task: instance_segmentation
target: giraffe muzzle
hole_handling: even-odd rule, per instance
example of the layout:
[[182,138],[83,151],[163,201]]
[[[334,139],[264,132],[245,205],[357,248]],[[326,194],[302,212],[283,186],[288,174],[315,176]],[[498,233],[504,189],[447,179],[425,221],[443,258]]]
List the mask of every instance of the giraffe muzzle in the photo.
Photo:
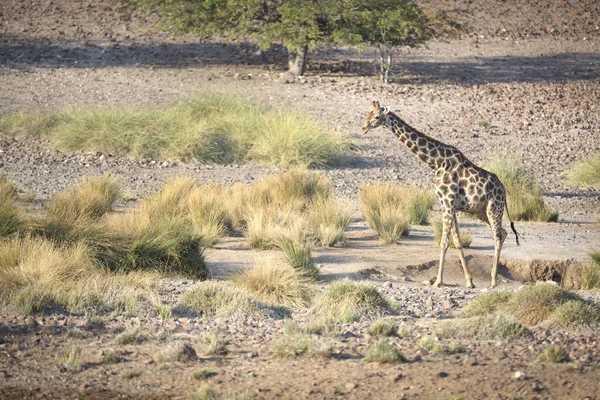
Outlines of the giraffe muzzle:
[[370,127],[368,125],[363,127],[362,128],[361,133],[364,135],[365,134],[369,131]]

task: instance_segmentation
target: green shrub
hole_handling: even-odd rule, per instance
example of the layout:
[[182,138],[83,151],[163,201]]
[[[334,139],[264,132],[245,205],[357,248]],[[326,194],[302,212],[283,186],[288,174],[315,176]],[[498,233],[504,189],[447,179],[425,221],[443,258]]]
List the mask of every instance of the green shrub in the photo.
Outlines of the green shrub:
[[367,330],[370,335],[375,336],[397,336],[398,328],[397,323],[393,320],[388,320],[378,319],[371,324]]
[[486,165],[486,169],[497,175],[500,180],[503,184],[508,194],[508,208],[511,218],[516,221],[522,220],[529,221],[556,222],[558,219],[558,213],[548,210],[545,205],[543,198],[544,193],[532,174],[516,159],[508,157],[491,159]]
[[487,316],[481,316],[469,318],[451,320],[438,324],[435,330],[436,335],[443,338],[488,339],[527,338],[531,337],[531,332],[524,325],[510,317],[491,315]]

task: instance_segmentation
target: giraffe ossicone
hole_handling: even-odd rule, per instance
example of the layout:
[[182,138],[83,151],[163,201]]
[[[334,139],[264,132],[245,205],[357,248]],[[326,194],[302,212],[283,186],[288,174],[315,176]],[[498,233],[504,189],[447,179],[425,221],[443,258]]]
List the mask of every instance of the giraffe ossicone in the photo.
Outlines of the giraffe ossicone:
[[[493,235],[495,251],[491,275],[490,289],[497,285],[497,273],[501,250],[508,233],[502,226],[504,208],[508,212],[505,188],[496,175],[476,165],[469,160],[456,148],[432,138],[410,126],[387,108],[381,108],[379,102],[374,101],[362,130],[363,135],[373,128],[382,126],[391,130],[408,149],[435,171],[435,192],[442,207],[442,217],[443,227],[440,245],[441,249],[438,273],[434,286],[443,286],[443,271],[450,233],[457,249],[465,277],[467,287],[474,287],[459,237],[459,230],[456,213],[460,211],[475,215],[491,229]],[[517,245],[519,245],[519,236],[511,220],[511,228],[515,235]]]

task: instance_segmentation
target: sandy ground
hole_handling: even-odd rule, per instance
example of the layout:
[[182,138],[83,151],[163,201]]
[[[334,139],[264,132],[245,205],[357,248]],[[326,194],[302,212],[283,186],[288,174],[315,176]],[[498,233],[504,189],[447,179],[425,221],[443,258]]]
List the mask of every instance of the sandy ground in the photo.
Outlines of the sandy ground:
[[[592,217],[600,213],[599,192],[567,186],[563,174],[572,164],[600,150],[600,42],[595,24],[598,4],[583,1],[570,4],[569,22],[556,18],[539,2],[524,5],[521,13],[512,17],[491,0],[470,6],[455,5],[459,16],[465,8],[480,17],[471,35],[457,40],[432,42],[427,48],[402,52],[391,84],[381,85],[374,76],[373,52],[326,48],[311,54],[307,76],[290,85],[280,78],[285,60],[280,48],[258,55],[253,45],[198,41],[193,37],[175,38],[163,33],[149,33],[140,26],[157,21],[148,16],[126,25],[108,2],[8,2],[1,4],[3,34],[0,45],[0,115],[19,110],[42,111],[82,105],[159,106],[217,91],[239,94],[273,106],[301,108],[330,128],[345,132],[358,144],[345,167],[321,170],[331,179],[337,195],[349,201],[356,215],[345,247],[315,250],[324,285],[337,278],[367,279],[404,307],[396,319],[413,331],[413,337],[392,339],[410,360],[400,365],[368,365],[362,359],[376,339],[366,333],[368,322],[346,325],[339,336],[325,337],[336,349],[333,359],[277,359],[270,356],[269,343],[282,335],[282,320],[227,320],[175,316],[162,324],[152,313],[138,317],[104,315],[104,327],[93,326],[84,315],[19,316],[9,310],[0,310],[0,398],[183,398],[201,384],[191,374],[202,367],[217,373],[207,383],[224,395],[245,394],[252,398],[321,398],[325,399],[462,398],[600,398],[600,359],[597,332],[534,329],[531,340],[463,340],[466,354],[431,354],[416,349],[419,339],[488,285],[493,245],[488,229],[476,221],[460,217],[462,229],[472,233],[473,245],[466,251],[478,289],[465,289],[455,250],[449,250],[445,289],[426,288],[422,282],[434,276],[438,254],[430,227],[416,227],[397,246],[382,246],[360,217],[357,202],[360,185],[377,180],[431,185],[433,174],[389,133],[380,129],[362,137],[359,130],[373,99],[389,106],[417,128],[462,150],[474,163],[483,164],[494,155],[517,155],[535,174],[546,191],[546,202],[560,213],[559,224],[516,223],[523,245],[517,248],[511,232],[505,243],[500,284],[502,289],[518,290],[522,279],[560,279],[556,271],[586,262],[589,252],[599,247],[600,229]],[[142,198],[176,175],[194,176],[198,183],[253,182],[279,169],[262,165],[200,165],[169,160],[135,160],[96,153],[66,153],[50,150],[45,142],[20,137],[0,140],[0,171],[39,204],[83,177],[110,172],[121,179],[130,199]],[[153,355],[166,346],[216,330],[228,343],[229,355],[205,357],[193,362],[156,363]],[[240,237],[228,238],[207,253],[207,262],[216,278],[225,276],[233,268],[248,266],[255,254]],[[86,367],[77,375],[61,371],[56,362],[68,344],[82,345]],[[572,362],[558,365],[535,362],[538,355],[550,342],[567,346]],[[152,333],[152,340],[138,346],[113,344],[118,333],[135,325]],[[165,282],[164,301],[169,301],[193,282]],[[102,353],[114,347],[124,362],[108,365],[101,363]],[[72,339],[66,332],[77,326],[85,335]],[[599,305],[596,291],[583,294]],[[490,128],[481,127],[480,121],[490,121]],[[133,370],[141,375],[127,378]],[[442,0],[433,5],[447,7]]]

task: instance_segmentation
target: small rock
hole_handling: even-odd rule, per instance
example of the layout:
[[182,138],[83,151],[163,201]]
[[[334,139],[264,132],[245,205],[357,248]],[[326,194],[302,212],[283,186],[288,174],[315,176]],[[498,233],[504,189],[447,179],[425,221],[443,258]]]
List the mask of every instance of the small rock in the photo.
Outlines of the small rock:
[[349,383],[346,383],[344,387],[345,387],[345,389],[349,391],[355,389],[357,386],[357,384],[351,382],[347,382]]
[[441,378],[445,378],[449,376],[450,375],[446,372],[442,371],[438,373],[437,376]]
[[387,288],[391,288],[393,287],[392,282],[388,281],[384,282],[383,286]]
[[525,373],[521,371],[517,371],[513,374],[513,378],[518,380],[522,380],[526,379]]
[[402,373],[399,373],[395,375],[392,380],[395,382],[396,382],[402,379],[403,377]]

